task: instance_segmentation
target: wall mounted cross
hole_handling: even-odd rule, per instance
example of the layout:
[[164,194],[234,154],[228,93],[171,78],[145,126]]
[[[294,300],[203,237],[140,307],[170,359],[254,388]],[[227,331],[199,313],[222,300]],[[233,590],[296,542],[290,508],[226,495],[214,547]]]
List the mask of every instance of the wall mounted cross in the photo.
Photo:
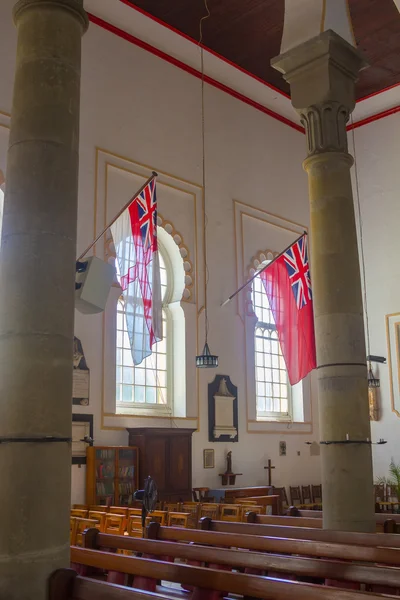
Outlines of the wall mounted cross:
[[272,477],[272,469],[275,469],[275,466],[272,466],[272,462],[271,459],[268,459],[268,464],[263,468],[268,470],[268,485],[270,486],[272,485],[271,481]]

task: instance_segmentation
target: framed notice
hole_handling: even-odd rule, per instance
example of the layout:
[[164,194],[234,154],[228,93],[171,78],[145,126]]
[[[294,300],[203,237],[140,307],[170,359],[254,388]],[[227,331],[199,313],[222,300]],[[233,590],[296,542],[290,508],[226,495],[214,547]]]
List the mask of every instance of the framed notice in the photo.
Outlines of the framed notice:
[[93,415],[77,414],[72,414],[72,464],[86,464],[86,449],[88,445],[92,445],[94,443],[85,440],[93,440]]
[[203,452],[203,467],[206,468],[215,468],[215,456],[214,449],[204,449]]

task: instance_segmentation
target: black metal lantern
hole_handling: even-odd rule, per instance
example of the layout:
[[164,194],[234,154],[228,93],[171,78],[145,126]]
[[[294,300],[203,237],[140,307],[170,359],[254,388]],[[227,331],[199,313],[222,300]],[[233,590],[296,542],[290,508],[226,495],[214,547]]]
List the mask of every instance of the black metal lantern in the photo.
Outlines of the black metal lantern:
[[369,363],[368,374],[368,387],[372,389],[379,388],[380,386],[380,379],[375,377],[373,374],[372,369],[371,363]]
[[209,347],[207,342],[206,342],[201,355],[196,356],[196,368],[216,368],[218,365],[218,356],[211,354]]

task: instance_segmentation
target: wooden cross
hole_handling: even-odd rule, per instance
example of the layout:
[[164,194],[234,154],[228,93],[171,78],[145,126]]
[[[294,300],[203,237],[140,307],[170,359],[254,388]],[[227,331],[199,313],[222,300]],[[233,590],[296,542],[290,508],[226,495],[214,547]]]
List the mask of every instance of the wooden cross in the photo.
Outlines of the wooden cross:
[[271,478],[272,472],[271,474],[272,469],[275,469],[275,466],[272,466],[272,463],[270,459],[268,459],[268,465],[263,468],[268,470],[268,485],[271,486]]

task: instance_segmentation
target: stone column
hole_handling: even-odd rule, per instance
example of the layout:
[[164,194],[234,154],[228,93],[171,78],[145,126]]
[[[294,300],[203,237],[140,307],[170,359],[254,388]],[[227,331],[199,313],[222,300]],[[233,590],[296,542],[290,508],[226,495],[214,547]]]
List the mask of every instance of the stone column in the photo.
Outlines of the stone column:
[[[358,51],[336,34],[329,30],[274,59],[271,64],[284,74],[291,87],[292,104],[299,114],[306,130],[308,155],[303,165],[308,174],[309,186],[311,230],[311,262],[318,371],[318,396],[321,441],[344,442],[348,440],[366,441],[371,439],[369,416],[365,341],[361,282],[350,169],[354,161],[348,152],[346,126],[349,116],[355,105],[355,84],[359,71],[367,65]],[[349,531],[375,531],[371,445],[359,443],[321,445],[324,528]]]
[[69,566],[69,521],[71,454],[72,361],[76,243],[81,45],[81,37],[88,24],[82,0],[20,0],[14,6],[14,18],[17,29],[17,56],[7,168],[0,264],[0,437],[10,440],[0,444],[0,510],[1,520],[0,551],[0,597],[9,600],[45,600],[48,575],[55,569]]

